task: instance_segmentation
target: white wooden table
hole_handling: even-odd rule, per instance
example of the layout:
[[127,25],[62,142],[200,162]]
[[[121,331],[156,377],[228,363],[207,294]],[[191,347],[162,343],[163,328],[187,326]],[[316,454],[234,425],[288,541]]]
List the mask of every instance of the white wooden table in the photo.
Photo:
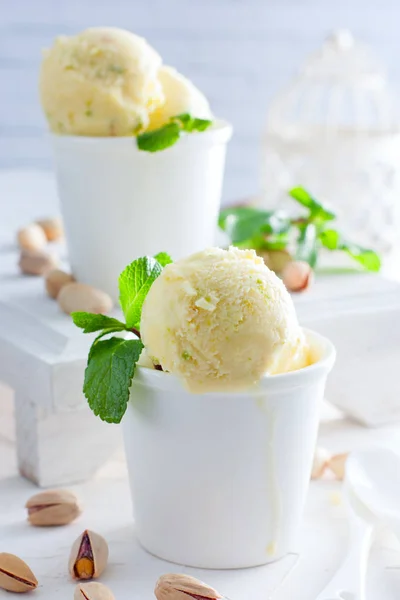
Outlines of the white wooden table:
[[[142,600],[150,599],[155,581],[160,574],[170,571],[185,571],[203,579],[233,600],[313,600],[337,567],[345,550],[347,530],[344,509],[340,499],[340,484],[332,481],[312,482],[303,525],[296,553],[273,565],[240,571],[198,571],[168,564],[153,557],[141,550],[135,539],[125,462],[121,447],[110,461],[89,482],[69,488],[76,490],[84,503],[85,511],[78,521],[68,527],[42,530],[30,527],[25,521],[24,503],[29,496],[38,490],[35,486],[17,474],[16,443],[11,390],[0,386],[0,550],[15,553],[27,560],[39,580],[40,586],[35,595],[45,600],[53,600],[56,593],[59,600],[72,599],[73,584],[69,581],[66,566],[70,545],[84,528],[94,529],[105,536],[110,546],[110,564],[101,580],[113,589],[117,599]],[[368,575],[367,600],[398,600],[400,595],[400,546],[390,534],[382,533],[378,538],[372,550]],[[323,409],[319,443],[334,452],[346,451],[400,434],[400,425],[394,425],[372,430],[345,419],[340,413],[326,405]],[[39,193],[44,193],[40,208],[44,215],[54,213],[53,184],[51,180],[32,173],[29,180],[31,186],[35,183],[35,195],[26,196],[26,173],[21,179],[21,186],[25,191],[25,201],[16,212],[3,194],[0,198],[1,206],[0,236],[10,236],[21,223],[37,215],[37,208],[32,204]],[[76,460],[83,463],[89,459],[88,447],[79,443],[86,430],[83,426],[71,443],[76,443]],[[45,452],[56,467],[64,460],[61,454],[51,453],[51,439]],[[118,446],[119,427],[115,427],[116,441]],[[4,175],[11,178],[15,187],[15,175]],[[0,590],[0,597],[10,597]]]

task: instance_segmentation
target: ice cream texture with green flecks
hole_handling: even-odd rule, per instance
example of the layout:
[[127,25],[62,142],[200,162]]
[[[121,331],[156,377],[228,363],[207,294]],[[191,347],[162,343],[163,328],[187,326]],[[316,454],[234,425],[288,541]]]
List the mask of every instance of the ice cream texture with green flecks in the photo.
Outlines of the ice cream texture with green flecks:
[[173,69],[162,65],[161,57],[143,38],[123,29],[104,27],[93,27],[73,36],[61,36],[56,39],[52,47],[44,52],[40,73],[39,86],[41,103],[51,130],[57,134],[91,136],[128,136],[163,125],[170,117],[183,113],[189,113],[196,117],[207,118],[211,116],[207,100],[193,84]]
[[292,299],[282,282],[252,250],[210,248],[166,266],[153,284],[144,302],[141,321],[141,336],[147,352],[157,364],[161,364],[163,369],[180,377],[189,390],[196,393],[216,391],[238,391],[258,382],[265,374],[272,375],[300,369],[310,363],[309,352],[305,336],[299,325]]

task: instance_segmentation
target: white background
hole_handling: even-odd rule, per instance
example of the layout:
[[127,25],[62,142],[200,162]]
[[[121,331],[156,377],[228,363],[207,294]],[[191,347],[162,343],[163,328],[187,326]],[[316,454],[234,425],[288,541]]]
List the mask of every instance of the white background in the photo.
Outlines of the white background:
[[193,80],[208,95],[215,113],[232,121],[235,128],[235,135],[229,151],[224,198],[231,200],[251,196],[258,190],[259,146],[268,100],[294,73],[307,54],[317,48],[331,28],[348,27],[360,39],[374,46],[379,57],[388,64],[390,76],[396,81],[400,78],[400,4],[398,0],[0,0],[0,167],[30,166],[51,169],[51,160],[45,125],[37,99],[37,76],[41,49],[49,45],[58,33],[71,34],[90,25],[110,25],[128,28],[146,37],[158,50],[166,62],[174,65]]

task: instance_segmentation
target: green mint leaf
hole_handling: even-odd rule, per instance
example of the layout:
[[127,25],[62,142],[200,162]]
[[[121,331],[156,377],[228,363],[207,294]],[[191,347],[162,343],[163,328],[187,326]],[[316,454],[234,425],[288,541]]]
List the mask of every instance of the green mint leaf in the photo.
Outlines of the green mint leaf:
[[317,260],[318,253],[317,244],[317,231],[316,227],[313,223],[309,223],[300,227],[300,232],[297,241],[297,247],[295,256],[296,260],[307,262],[313,268],[315,267]]
[[369,271],[374,272],[379,272],[381,267],[381,260],[378,254],[372,250],[360,247],[360,246],[352,244],[346,244],[346,246],[342,248],[345,252],[355,260],[364,268]]
[[347,241],[342,237],[338,231],[330,229],[319,232],[319,239],[322,245],[329,250],[341,250],[345,252],[367,270],[373,272],[378,272],[381,267],[381,260],[378,254],[372,250]]
[[160,252],[154,256],[155,260],[163,267],[173,262],[172,258],[166,253],[164,252]]
[[297,187],[289,190],[289,195],[299,203],[310,211],[309,220],[318,223],[322,223],[336,219],[335,213],[330,210],[314,198],[302,187]]
[[120,333],[122,329],[118,328],[114,328],[110,327],[103,330],[94,340],[90,349],[88,357],[88,360],[90,360],[93,351],[95,346],[99,340],[100,340],[104,337],[113,333]]
[[331,251],[339,249],[340,241],[340,237],[339,233],[335,230],[331,229],[320,231],[319,238],[323,246]]
[[300,187],[295,187],[297,188],[293,188],[289,191],[289,195],[302,205],[306,207],[307,208],[312,208],[313,204],[314,204],[314,200],[311,196],[304,188]]
[[179,139],[182,131],[187,133],[204,131],[212,125],[212,121],[207,119],[202,119],[193,117],[188,113],[184,113],[170,118],[169,122],[156,130],[150,131],[137,135],[137,146],[140,150],[150,152],[155,152],[163,150],[174,145]]
[[84,312],[73,312],[71,314],[74,324],[79,328],[83,329],[83,333],[90,333],[111,328],[115,331],[121,330],[121,331],[126,329],[126,325],[117,319],[100,314],[95,314]]
[[241,243],[262,234],[264,236],[272,234],[278,235],[287,232],[290,227],[290,219],[278,211],[266,211],[251,207],[238,207],[221,211],[218,223],[220,228],[228,234],[233,244]]
[[138,150],[150,152],[155,152],[163,150],[174,145],[179,140],[180,134],[180,128],[179,123],[171,122],[158,129],[140,134],[136,137]]
[[188,113],[184,113],[171,118],[171,120],[180,124],[183,131],[187,132],[200,131],[204,131],[212,125],[212,121],[208,119],[202,119],[193,117]]
[[144,345],[140,340],[127,340],[116,338],[111,339],[98,342],[92,347],[85,372],[84,386],[83,390],[92,411],[104,421],[111,423],[119,423],[125,413],[129,399],[130,388],[136,365]]
[[162,271],[162,267],[156,259],[151,257],[142,257],[132,262],[121,274],[119,279],[120,302],[126,321],[126,326],[128,329],[140,327],[140,320],[143,303],[148,292],[152,284]]
[[170,118],[172,119],[169,119],[173,122],[177,122],[180,126],[180,127],[184,129],[184,128],[189,127],[192,120],[192,116],[188,113],[183,113]]

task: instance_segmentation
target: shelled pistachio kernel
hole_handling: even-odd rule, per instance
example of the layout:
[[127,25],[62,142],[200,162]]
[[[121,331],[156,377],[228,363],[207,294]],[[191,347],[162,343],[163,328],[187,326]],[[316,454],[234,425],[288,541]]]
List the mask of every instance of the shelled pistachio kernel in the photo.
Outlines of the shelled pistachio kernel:
[[0,588],[10,592],[23,593],[33,590],[38,586],[38,582],[35,576],[27,564],[17,556],[9,553],[0,553]]
[[89,530],[85,530],[75,541],[72,547],[70,555],[68,568],[73,579],[86,580],[96,578],[101,575],[107,565],[108,555],[108,546],[106,540],[98,534]]
[[79,515],[81,511],[76,497],[73,493],[66,490],[51,490],[37,493],[27,501],[26,506],[28,513],[28,520],[32,525],[39,526],[57,526],[69,524]]

